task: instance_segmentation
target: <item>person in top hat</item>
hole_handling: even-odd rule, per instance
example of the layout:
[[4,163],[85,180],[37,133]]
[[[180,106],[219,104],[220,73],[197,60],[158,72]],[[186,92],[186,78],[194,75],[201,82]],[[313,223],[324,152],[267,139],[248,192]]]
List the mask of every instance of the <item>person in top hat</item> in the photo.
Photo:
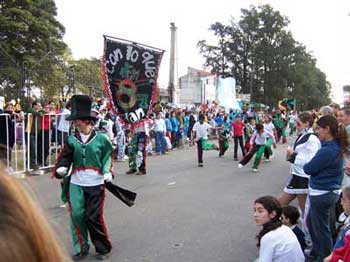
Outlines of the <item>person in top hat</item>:
[[68,137],[64,147],[58,159],[53,172],[56,178],[66,178],[70,168],[72,169],[68,186],[68,202],[70,207],[71,223],[71,231],[75,253],[72,257],[74,261],[85,259],[88,255],[89,251],[88,232],[97,253],[97,259],[101,260],[107,259],[111,250],[112,246],[109,240],[103,216],[103,209],[105,197],[105,181],[109,183],[112,179],[112,157],[113,147],[106,135],[100,132],[95,132],[94,127],[95,118],[91,116],[91,109],[92,101],[90,97],[85,95],[76,95],[71,98],[72,108],[71,115],[65,119],[73,122],[76,127],[77,131]]

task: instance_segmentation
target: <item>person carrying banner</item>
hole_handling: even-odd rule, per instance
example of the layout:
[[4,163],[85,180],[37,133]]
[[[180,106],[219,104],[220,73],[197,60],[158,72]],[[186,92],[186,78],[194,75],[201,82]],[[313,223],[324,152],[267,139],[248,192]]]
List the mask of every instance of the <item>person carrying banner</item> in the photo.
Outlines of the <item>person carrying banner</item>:
[[71,257],[75,262],[84,259],[88,256],[89,251],[88,232],[97,253],[97,259],[101,260],[107,259],[111,250],[112,246],[108,236],[103,216],[103,209],[105,197],[105,182],[111,182],[112,178],[112,156],[113,148],[111,142],[105,134],[94,131],[94,122],[95,118],[91,116],[91,107],[92,101],[90,97],[85,95],[74,95],[71,100],[72,108],[71,115],[66,119],[76,124],[77,132],[69,136],[59,157],[53,172],[56,178],[62,178],[67,176],[68,171],[72,164],[72,169],[69,184],[69,197],[68,201],[70,209],[71,221],[71,230],[75,254]]
[[148,141],[149,131],[148,124],[145,122],[143,122],[135,128],[134,129],[132,138],[128,148],[129,160],[129,170],[125,173],[129,175],[136,173],[136,175],[146,175],[146,146]]

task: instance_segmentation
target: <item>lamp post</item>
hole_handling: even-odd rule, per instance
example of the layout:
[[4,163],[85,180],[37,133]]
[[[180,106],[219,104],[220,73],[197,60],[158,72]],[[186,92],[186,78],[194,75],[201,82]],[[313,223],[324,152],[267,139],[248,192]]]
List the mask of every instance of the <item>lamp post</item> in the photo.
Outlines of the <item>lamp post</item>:
[[73,90],[73,94],[76,95],[75,79],[75,65],[72,65],[69,67],[70,71],[70,81],[71,87]]
[[[29,77],[29,73],[35,68],[45,59],[50,55],[51,55],[52,51],[50,49],[46,54],[37,61],[36,62],[31,64],[31,67],[29,67],[29,65],[27,61],[23,61],[22,66],[23,81],[22,86],[23,84],[23,89],[26,90],[27,96],[27,105],[29,109],[30,105],[31,87],[31,81]],[[42,91],[42,86],[41,89]]]
[[23,61],[22,67],[23,81],[22,86],[23,84],[23,93],[26,94],[27,98],[27,108],[31,107],[30,106],[30,103],[31,89],[29,76],[28,69],[28,63],[27,61]]

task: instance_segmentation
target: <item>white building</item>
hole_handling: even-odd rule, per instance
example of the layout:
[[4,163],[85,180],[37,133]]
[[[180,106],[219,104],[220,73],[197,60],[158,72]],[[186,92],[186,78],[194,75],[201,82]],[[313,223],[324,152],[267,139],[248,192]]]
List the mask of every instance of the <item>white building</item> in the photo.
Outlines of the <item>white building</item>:
[[186,75],[182,76],[179,80],[180,100],[180,104],[197,104],[210,103],[216,99],[216,88],[217,80],[216,76],[209,72],[188,67],[188,71]]

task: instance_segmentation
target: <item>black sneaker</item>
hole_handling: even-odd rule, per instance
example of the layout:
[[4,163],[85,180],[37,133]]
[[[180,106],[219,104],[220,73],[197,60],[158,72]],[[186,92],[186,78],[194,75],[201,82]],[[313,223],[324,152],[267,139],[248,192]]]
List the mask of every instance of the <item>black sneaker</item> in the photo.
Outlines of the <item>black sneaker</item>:
[[317,257],[312,250],[306,250],[304,251],[305,261],[308,262],[316,262],[320,260],[317,260]]
[[107,253],[103,254],[99,253],[96,255],[96,259],[99,260],[105,260],[109,258],[110,253]]
[[236,157],[234,157],[234,161],[238,161],[238,158]]
[[88,253],[89,252],[80,252],[78,253],[77,253],[72,256],[72,260],[75,261],[80,261],[85,259],[86,257],[87,259]]
[[203,163],[199,163],[198,166],[199,167],[204,167],[204,164]]
[[125,173],[127,174],[130,175],[128,174],[133,174],[137,172],[137,170],[131,169],[133,170],[129,170]]

